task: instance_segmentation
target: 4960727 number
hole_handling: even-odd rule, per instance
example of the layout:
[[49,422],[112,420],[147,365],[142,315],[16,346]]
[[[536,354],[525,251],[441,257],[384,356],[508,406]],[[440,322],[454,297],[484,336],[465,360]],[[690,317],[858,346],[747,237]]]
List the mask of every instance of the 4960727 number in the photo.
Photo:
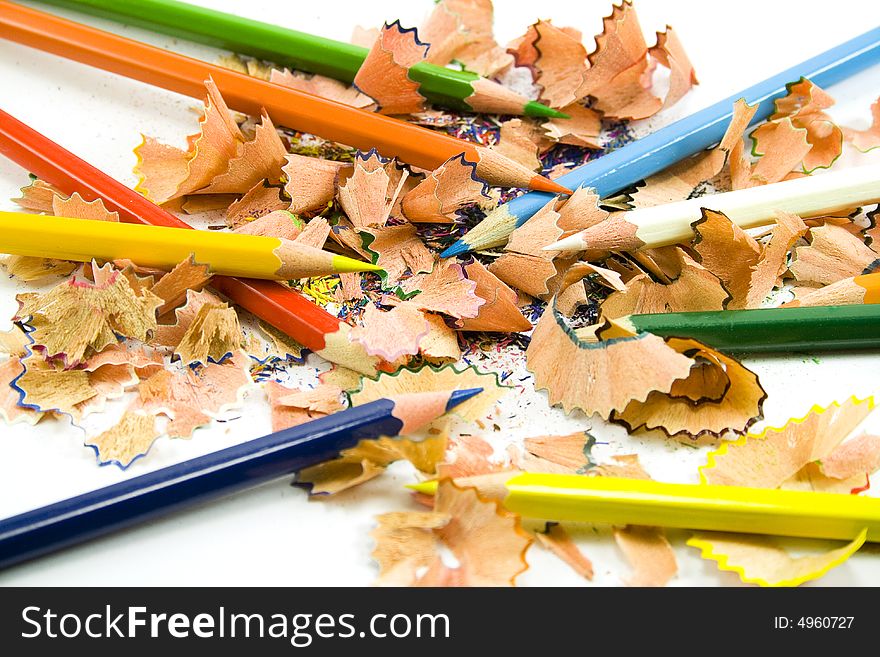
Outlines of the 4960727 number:
[[791,617],[781,616],[776,616],[773,623],[774,629],[850,629],[854,621],[854,616],[803,616],[796,619]]

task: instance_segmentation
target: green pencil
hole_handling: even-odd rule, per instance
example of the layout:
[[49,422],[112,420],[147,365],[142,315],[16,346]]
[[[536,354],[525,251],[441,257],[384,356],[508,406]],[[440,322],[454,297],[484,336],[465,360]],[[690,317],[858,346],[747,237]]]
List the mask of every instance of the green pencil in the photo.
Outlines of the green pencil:
[[747,310],[735,310],[631,315],[620,320],[623,325],[635,330],[648,332],[665,337],[692,338],[722,351],[733,352],[833,351],[840,350],[870,349],[880,347],[880,304],[838,306],[787,307]]
[[[40,0],[45,4],[65,7],[93,15],[131,24],[254,57],[306,72],[323,75],[351,84],[368,53],[366,48],[317,36],[246,18],[172,0]],[[461,111],[481,111],[485,110],[476,100],[474,83],[480,80],[480,97],[486,92],[495,109],[503,101],[504,113],[545,118],[569,118],[565,114],[540,103],[520,97],[516,100],[506,101],[512,93],[500,85],[471,72],[454,70],[421,61],[410,69],[409,77],[420,84],[419,92],[432,103]],[[291,6],[280,2],[279,7]],[[499,96],[492,98],[494,90]]]

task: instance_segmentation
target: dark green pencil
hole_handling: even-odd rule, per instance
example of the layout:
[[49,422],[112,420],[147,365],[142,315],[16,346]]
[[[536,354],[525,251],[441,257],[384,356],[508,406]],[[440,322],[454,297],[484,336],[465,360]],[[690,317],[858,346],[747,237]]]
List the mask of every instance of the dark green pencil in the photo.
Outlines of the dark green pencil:
[[880,304],[778,308],[740,310],[631,315],[621,320],[623,324],[635,330],[648,332],[665,337],[692,338],[725,352],[755,352],[828,351],[880,348]]
[[[302,71],[323,75],[351,84],[368,53],[366,48],[313,35],[173,0],[42,0],[43,3],[72,9],[97,16],[123,22],[262,59]],[[421,61],[409,70],[409,77],[420,84],[419,92],[432,103],[461,111],[486,111],[476,100],[474,83],[482,79],[481,92],[487,91],[491,97],[493,88],[507,96],[510,92],[496,83],[471,72],[454,70]],[[565,114],[540,103],[523,99],[523,101],[504,102],[504,113],[545,118],[568,118]],[[491,100],[495,111],[502,100],[500,96]]]

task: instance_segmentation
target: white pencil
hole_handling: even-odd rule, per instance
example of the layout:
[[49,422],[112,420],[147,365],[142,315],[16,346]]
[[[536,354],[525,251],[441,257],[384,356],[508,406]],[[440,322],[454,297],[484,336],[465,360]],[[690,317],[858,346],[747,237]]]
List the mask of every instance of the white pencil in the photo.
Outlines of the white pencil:
[[750,188],[613,214],[605,221],[543,248],[554,251],[602,250],[631,251],[689,241],[693,236],[692,223],[701,218],[703,208],[722,212],[741,228],[751,228],[774,223],[776,211],[789,212],[803,217],[818,216],[845,209],[853,208],[880,201],[880,165],[871,165]]

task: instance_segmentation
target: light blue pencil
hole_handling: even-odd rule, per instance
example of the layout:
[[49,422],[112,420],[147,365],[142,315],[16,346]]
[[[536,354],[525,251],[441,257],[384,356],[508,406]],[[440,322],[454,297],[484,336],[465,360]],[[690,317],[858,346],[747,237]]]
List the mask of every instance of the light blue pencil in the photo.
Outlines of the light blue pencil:
[[[742,97],[750,104],[760,104],[751,123],[763,121],[775,111],[774,101],[787,93],[786,85],[805,77],[824,89],[880,61],[880,27],[878,27],[685,118],[571,171],[556,180],[572,190],[581,187],[592,187],[600,197],[607,197],[660,171],[680,160],[712,146],[720,141],[732,117],[734,103]],[[461,239],[441,253],[441,257],[452,257],[472,251],[503,245],[512,231],[522,225],[553,198],[553,194],[542,192],[530,192],[498,207]]]

